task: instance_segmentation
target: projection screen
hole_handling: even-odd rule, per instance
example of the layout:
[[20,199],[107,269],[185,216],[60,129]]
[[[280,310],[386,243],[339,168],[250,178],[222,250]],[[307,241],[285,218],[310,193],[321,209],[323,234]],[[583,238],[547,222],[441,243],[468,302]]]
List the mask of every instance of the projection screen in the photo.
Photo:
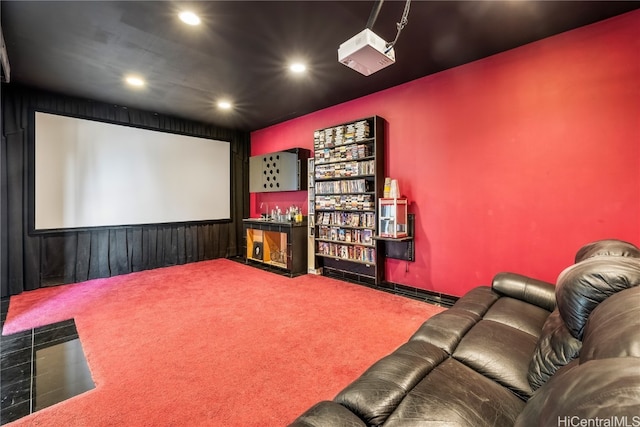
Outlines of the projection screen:
[[226,142],[45,113],[35,111],[35,146],[34,213],[35,230],[44,230],[202,221],[230,219],[231,188],[230,143]]

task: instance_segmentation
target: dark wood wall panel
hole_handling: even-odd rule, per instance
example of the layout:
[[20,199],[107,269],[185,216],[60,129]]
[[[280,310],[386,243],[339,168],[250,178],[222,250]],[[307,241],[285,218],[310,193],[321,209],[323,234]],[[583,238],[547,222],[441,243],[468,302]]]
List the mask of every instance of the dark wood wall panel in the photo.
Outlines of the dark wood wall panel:
[[131,242],[128,248],[129,259],[131,264],[131,271],[134,272],[144,270],[143,263],[143,255],[142,257],[143,252],[142,248],[143,243],[142,236],[143,234],[140,228],[130,229],[128,231],[129,241]]
[[167,266],[176,265],[177,263],[177,228],[163,228],[164,238],[164,251],[163,249],[164,260],[163,265]]
[[[36,270],[40,271],[42,286],[64,283],[71,283],[123,274],[166,266],[176,265],[237,255],[229,245],[228,227],[223,224],[207,224],[192,226],[142,226],[90,231],[69,232],[59,235],[36,237],[33,243],[41,246],[40,266]],[[192,234],[194,232],[202,236],[197,241],[202,243],[194,253]]]
[[[0,235],[2,247],[8,249],[0,252],[0,285],[3,297],[49,285],[78,282],[156,268],[212,259],[239,255],[242,247],[242,220],[249,212],[248,182],[249,134],[177,118],[49,93],[22,86],[3,85],[2,102],[3,134],[1,151],[4,155],[1,160],[2,229]],[[232,218],[231,222],[187,223],[117,227],[67,231],[58,233],[30,233],[29,216],[30,167],[28,137],[32,123],[30,117],[34,108],[65,114],[120,122],[126,124],[228,141],[231,145],[232,192]]]
[[79,232],[77,235],[76,260],[76,268],[75,272],[77,282],[88,280],[89,276],[91,245],[91,236],[89,232]]
[[186,263],[186,247],[187,241],[186,243],[185,227],[178,227],[176,231],[177,231],[177,240],[182,243],[177,245],[177,263],[182,264]]
[[[41,287],[41,280],[42,280],[40,267],[41,265],[40,239],[28,237],[24,239],[24,262],[23,266],[24,270],[24,276],[25,280],[24,285],[24,290],[33,290]],[[10,246],[9,250],[11,254],[12,249]]]
[[[64,270],[63,279],[63,283],[70,283],[78,281],[76,278],[77,253],[78,243],[78,237],[75,233],[68,238],[64,239],[64,245],[63,272]],[[69,260],[68,262],[65,260]]]

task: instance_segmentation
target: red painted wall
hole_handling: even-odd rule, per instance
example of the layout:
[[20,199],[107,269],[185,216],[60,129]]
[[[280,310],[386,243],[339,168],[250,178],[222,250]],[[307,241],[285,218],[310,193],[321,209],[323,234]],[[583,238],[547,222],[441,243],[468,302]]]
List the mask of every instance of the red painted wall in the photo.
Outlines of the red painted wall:
[[[252,133],[252,155],[299,146],[312,149],[313,130],[371,115],[380,115],[388,121],[385,175],[399,180],[401,192],[411,200],[410,212],[416,213],[416,260],[413,264],[395,260],[386,260],[387,280],[447,294],[460,295],[476,285],[487,284],[498,271],[512,271],[554,282],[561,270],[572,263],[574,254],[582,244],[601,238],[619,238],[640,245],[640,11],[636,11],[446,71]],[[258,216],[260,203],[287,205],[306,203],[306,192],[252,195],[252,214]]]

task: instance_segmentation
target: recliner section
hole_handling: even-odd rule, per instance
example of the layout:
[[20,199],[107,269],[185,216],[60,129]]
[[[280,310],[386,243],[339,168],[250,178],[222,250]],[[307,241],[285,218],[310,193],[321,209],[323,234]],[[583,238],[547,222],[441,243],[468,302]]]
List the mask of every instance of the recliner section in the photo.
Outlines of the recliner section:
[[558,370],[531,398],[517,420],[515,427],[547,425],[558,425],[557,420],[572,416],[574,420],[583,420],[608,419],[611,425],[633,425],[640,422],[640,289],[638,281],[633,286],[617,293],[606,299],[594,309],[585,326],[580,356]]
[[[335,397],[334,402],[347,409],[367,426],[418,426],[439,425],[482,426],[513,425],[531,391],[525,374],[540,331],[549,311],[526,302],[525,284],[531,279],[518,275],[512,275],[506,292],[518,298],[507,297],[489,287],[479,287],[472,290],[456,302],[453,307],[428,319],[405,344],[373,365]],[[315,405],[291,425],[321,427],[351,425],[349,419],[342,411],[330,411],[332,418],[342,413],[346,418],[339,417],[329,422],[327,417],[316,417],[319,408]],[[536,280],[536,286],[553,290],[553,286]],[[522,289],[518,289],[514,281],[522,277]],[[322,402],[321,409],[330,404]]]
[[[358,426],[510,426],[546,425],[537,419],[558,420],[545,415],[550,412],[560,416],[565,409],[584,414],[601,414],[600,409],[582,410],[579,399],[564,394],[579,396],[583,399],[599,401],[608,412],[617,408],[614,399],[601,396],[601,391],[616,396],[620,405],[628,405],[622,413],[640,412],[640,375],[631,375],[630,380],[618,373],[606,380],[600,372],[613,372],[617,369],[627,374],[638,367],[640,353],[640,259],[630,258],[636,253],[629,243],[605,240],[601,249],[596,241],[580,252],[589,255],[561,274],[557,286],[513,273],[499,273],[494,279],[491,287],[476,287],[459,299],[453,307],[428,319],[405,344],[373,365],[335,397],[334,401],[317,403],[290,425],[295,427]],[[594,382],[583,380],[591,374]]]

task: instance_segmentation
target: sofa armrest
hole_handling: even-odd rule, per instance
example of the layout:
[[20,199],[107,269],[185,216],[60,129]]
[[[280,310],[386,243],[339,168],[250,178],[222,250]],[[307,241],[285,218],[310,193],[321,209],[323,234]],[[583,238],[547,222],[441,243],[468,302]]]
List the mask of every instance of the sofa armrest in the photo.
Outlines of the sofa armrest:
[[541,307],[549,311],[553,311],[556,307],[555,288],[553,284],[515,273],[505,272],[497,274],[494,278],[492,284],[492,289],[500,294],[521,300]]
[[337,426],[350,427],[368,427],[360,418],[338,403],[331,401],[321,401],[310,408],[291,423],[288,427],[333,427]]

